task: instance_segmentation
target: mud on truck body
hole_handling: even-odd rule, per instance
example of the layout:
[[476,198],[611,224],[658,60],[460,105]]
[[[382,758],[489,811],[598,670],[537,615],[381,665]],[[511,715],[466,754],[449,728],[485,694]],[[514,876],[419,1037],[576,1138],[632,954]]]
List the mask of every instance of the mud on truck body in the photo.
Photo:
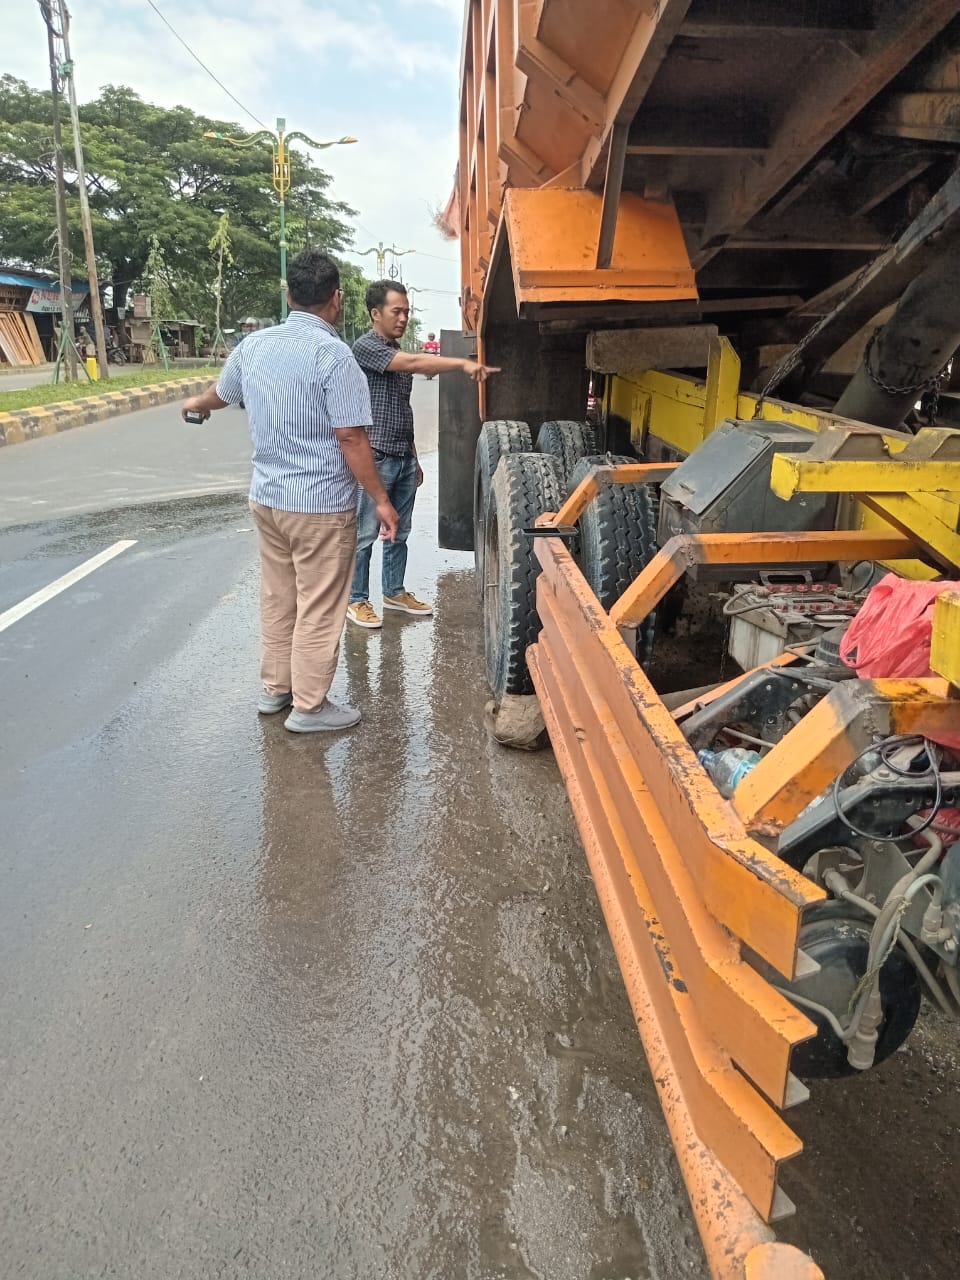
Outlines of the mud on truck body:
[[[839,659],[845,630],[886,568],[908,580],[960,577],[960,408],[949,392],[960,336],[960,5],[939,0],[590,0],[467,0],[463,41],[459,170],[449,216],[461,245],[463,330],[442,335],[446,354],[473,352],[504,371],[475,392],[441,381],[441,543],[475,551],[489,683],[500,706],[536,696],[570,799],[714,1276],[810,1278],[822,1273],[806,1254],[777,1240],[771,1224],[791,1211],[777,1172],[802,1146],[781,1113],[805,1098],[804,1077],[866,1071],[906,1040],[924,994],[956,1017],[960,936],[960,849],[945,815],[960,804],[960,762],[937,742],[960,732],[960,595],[947,590],[937,599],[930,665],[924,678],[861,679]],[[677,643],[678,619],[713,663],[711,678],[683,693],[653,684]],[[718,787],[700,753],[754,747],[752,766]],[[744,673],[719,677],[728,648]]]

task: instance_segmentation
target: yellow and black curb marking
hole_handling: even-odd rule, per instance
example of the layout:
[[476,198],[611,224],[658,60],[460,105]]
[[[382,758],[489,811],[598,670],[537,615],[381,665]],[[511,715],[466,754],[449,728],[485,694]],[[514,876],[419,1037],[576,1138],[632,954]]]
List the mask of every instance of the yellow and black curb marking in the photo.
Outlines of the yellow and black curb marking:
[[211,375],[201,377],[172,379],[163,383],[95,395],[61,403],[0,413],[0,446],[16,444],[68,430],[123,414],[178,401],[201,392],[212,382]]

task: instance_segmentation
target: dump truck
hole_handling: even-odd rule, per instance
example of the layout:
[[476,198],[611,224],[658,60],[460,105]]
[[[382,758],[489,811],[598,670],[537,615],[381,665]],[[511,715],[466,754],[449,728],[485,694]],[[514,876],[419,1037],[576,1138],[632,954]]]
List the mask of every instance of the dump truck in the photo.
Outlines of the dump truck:
[[[714,1276],[778,1280],[823,1274],[810,1257],[776,1238],[775,1223],[792,1210],[777,1172],[802,1149],[787,1116],[808,1095],[804,1079],[870,1071],[909,1037],[923,997],[957,1017],[960,934],[960,761],[960,553],[960,424],[952,359],[960,344],[960,5],[943,0],[467,0],[463,38],[457,179],[446,218],[461,247],[463,328],[442,335],[446,354],[474,353],[502,371],[478,389],[441,382],[440,543],[475,553],[488,679],[502,739],[549,733]],[[918,668],[867,679],[843,660],[846,637],[878,585],[936,584],[932,630]],[[661,678],[684,644],[694,659]]]

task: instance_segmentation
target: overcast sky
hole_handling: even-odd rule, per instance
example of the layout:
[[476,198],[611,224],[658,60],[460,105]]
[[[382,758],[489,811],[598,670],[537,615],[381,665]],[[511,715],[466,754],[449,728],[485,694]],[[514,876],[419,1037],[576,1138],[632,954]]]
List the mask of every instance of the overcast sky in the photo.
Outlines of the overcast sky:
[[[431,225],[431,210],[449,196],[457,157],[456,122],[463,0],[202,0],[155,0],[157,7],[224,84],[254,115],[272,125],[277,116],[286,116],[288,129],[300,129],[321,140],[352,134],[360,144],[312,153],[316,162],[334,176],[332,195],[356,208],[356,247],[361,250],[380,242],[419,251],[400,260],[405,281],[425,291],[414,297],[426,329],[459,328],[457,244],[444,241]],[[72,45],[80,100],[95,97],[103,84],[128,84],[147,101],[168,106],[180,104],[215,117],[258,127],[190,57],[145,0],[72,0]],[[5,0],[0,68],[40,88],[48,83],[46,37],[38,7],[29,0]],[[371,275],[376,268],[373,255],[354,259]]]

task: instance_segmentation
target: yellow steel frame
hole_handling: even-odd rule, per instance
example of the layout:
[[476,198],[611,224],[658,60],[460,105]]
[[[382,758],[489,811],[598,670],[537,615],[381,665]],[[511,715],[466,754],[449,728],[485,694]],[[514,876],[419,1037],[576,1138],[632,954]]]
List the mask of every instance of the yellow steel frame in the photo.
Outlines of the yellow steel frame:
[[[705,380],[653,370],[626,371],[608,378],[605,396],[605,410],[630,423],[632,440],[639,454],[666,451],[680,457],[691,454],[726,417],[786,422],[817,434],[839,429],[850,430],[855,424],[837,416],[739,391],[740,362],[728,339],[719,338],[712,345]],[[880,489],[864,493],[862,473],[855,485],[837,484],[833,490],[843,494],[837,523],[849,528],[884,530],[891,525],[918,537],[917,542],[927,550],[934,549],[936,560],[960,565],[960,492],[956,479],[956,460],[939,461],[936,472],[922,451],[916,454],[916,465],[922,465],[922,489],[908,480],[909,468],[902,473],[904,479],[896,493],[889,491],[889,472],[883,478]],[[893,432],[875,432],[859,427],[881,443],[889,466],[908,448],[919,448],[909,435]],[[899,565],[897,570],[910,578],[931,578],[937,573],[927,562],[916,560]],[[775,475],[786,490],[785,476],[791,464],[777,460]],[[658,448],[650,449],[652,439]]]
[[889,447],[878,432],[852,426],[845,429],[831,428],[821,433],[811,449],[800,455],[781,455],[773,459],[771,487],[784,500],[806,492],[856,494],[860,501],[896,527],[907,531],[932,559],[945,566],[960,566],[960,537],[954,517],[952,528],[942,511],[960,498],[960,432],[926,428],[904,445],[900,441],[896,450]]
[[946,592],[938,598],[935,607],[931,654],[931,668],[955,689],[960,689],[960,592]]

